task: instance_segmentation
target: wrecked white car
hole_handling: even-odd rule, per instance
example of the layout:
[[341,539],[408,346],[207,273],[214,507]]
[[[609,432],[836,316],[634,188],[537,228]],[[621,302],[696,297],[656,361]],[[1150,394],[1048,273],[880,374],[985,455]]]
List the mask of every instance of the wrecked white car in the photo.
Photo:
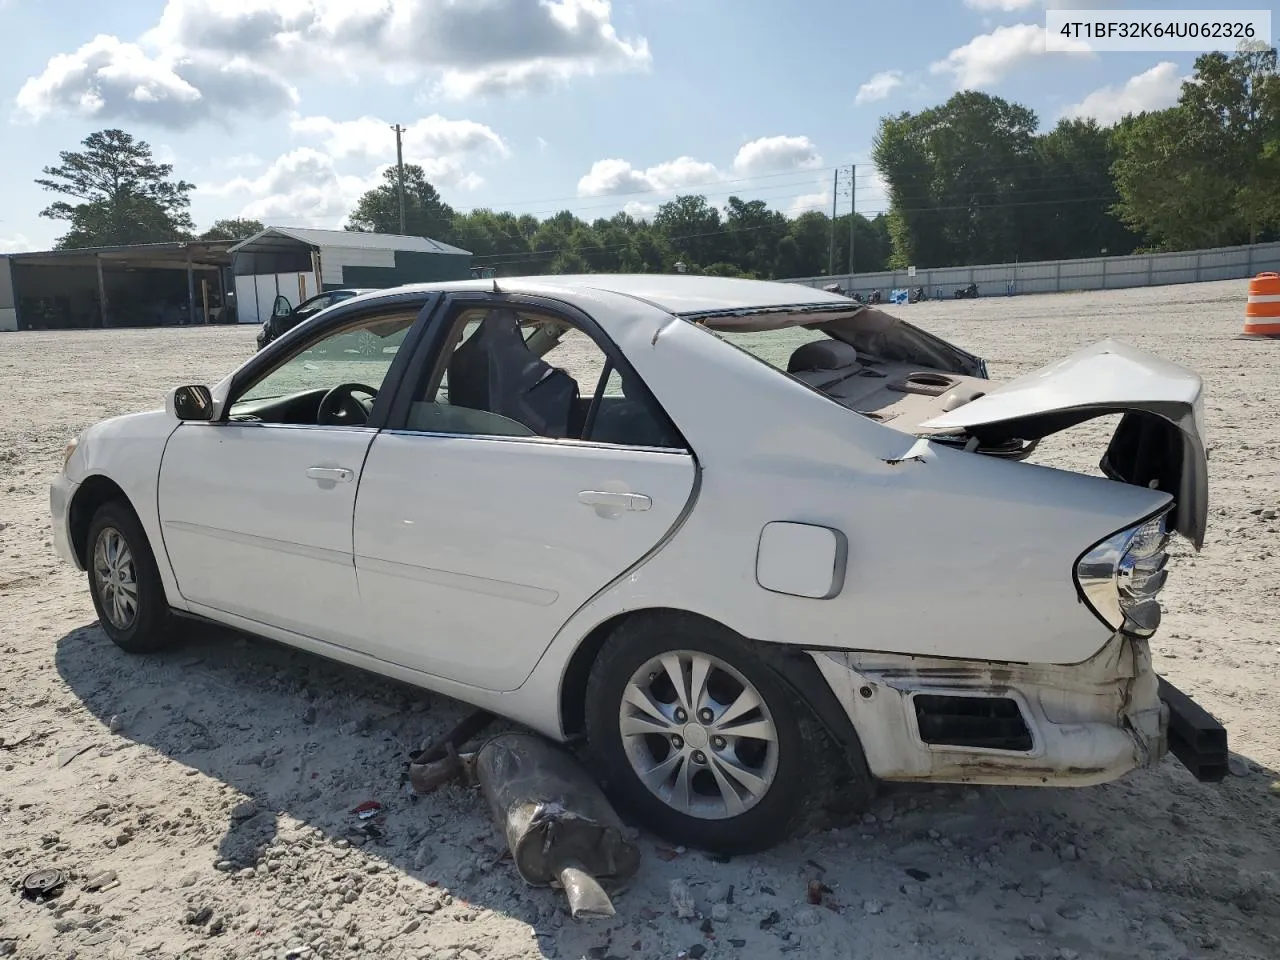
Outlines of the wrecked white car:
[[[584,276],[475,281],[402,288],[355,297],[284,334],[215,387],[177,387],[162,410],[104,420],[71,443],[50,495],[57,549],[87,574],[103,630],[126,651],[153,651],[174,639],[175,617],[212,620],[453,696],[562,740],[584,740],[595,772],[618,803],[670,840],[731,852],[768,846],[798,823],[833,752],[843,757],[853,795],[877,779],[1080,786],[1112,780],[1173,750],[1202,780],[1220,779],[1227,759],[1224,729],[1154,673],[1147,639],[1158,627],[1169,535],[1202,544],[1208,504],[1200,379],[1194,373],[1121,343],[1103,342],[1007,385],[990,383],[983,360],[876,309],[800,285],[684,276]],[[1095,477],[1022,462],[1044,436],[1108,414],[1123,414]]]

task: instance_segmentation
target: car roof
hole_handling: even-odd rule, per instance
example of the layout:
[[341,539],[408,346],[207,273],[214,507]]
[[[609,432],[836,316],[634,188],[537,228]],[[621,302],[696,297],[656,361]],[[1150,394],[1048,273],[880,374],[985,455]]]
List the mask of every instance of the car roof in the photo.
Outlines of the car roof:
[[510,293],[562,291],[566,293],[594,291],[611,292],[644,301],[676,316],[689,317],[792,308],[849,307],[849,298],[799,284],[736,278],[659,274],[588,274],[584,275],[551,275],[471,280],[410,285],[379,291],[387,295],[412,291],[432,291],[451,292],[497,290]]

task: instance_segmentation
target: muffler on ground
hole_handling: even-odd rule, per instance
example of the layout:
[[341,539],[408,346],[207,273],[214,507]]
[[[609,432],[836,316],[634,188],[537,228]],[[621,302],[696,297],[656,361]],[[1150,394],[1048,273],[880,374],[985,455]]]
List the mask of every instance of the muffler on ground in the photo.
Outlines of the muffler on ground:
[[496,821],[505,834],[518,874],[531,886],[561,885],[566,893],[574,919],[614,916],[614,906],[599,880],[620,883],[635,875],[640,862],[640,848],[625,837],[624,826],[593,779],[566,750],[536,735],[509,732],[489,740],[475,755],[475,774]]

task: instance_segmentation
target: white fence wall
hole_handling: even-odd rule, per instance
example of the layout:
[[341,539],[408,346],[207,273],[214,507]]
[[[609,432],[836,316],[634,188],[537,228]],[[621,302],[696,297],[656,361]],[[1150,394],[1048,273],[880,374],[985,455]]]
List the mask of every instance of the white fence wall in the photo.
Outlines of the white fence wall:
[[799,278],[786,281],[818,288],[836,282],[848,293],[855,292],[865,295],[878,288],[887,300],[890,289],[923,286],[930,298],[951,298],[955,290],[974,281],[982,296],[1111,289],[1248,278],[1262,271],[1280,271],[1280,242],[1206,250],[1055,261],[926,269],[918,268],[913,279],[905,270]]

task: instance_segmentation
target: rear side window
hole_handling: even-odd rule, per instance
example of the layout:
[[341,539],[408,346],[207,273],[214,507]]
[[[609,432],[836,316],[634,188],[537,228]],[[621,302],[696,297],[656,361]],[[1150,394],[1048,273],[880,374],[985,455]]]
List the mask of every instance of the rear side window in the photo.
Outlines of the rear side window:
[[591,335],[560,316],[505,306],[468,307],[453,321],[445,363],[411,405],[406,425],[409,430],[479,436],[559,439],[642,447],[683,448],[683,443],[639,379],[617,369]]

